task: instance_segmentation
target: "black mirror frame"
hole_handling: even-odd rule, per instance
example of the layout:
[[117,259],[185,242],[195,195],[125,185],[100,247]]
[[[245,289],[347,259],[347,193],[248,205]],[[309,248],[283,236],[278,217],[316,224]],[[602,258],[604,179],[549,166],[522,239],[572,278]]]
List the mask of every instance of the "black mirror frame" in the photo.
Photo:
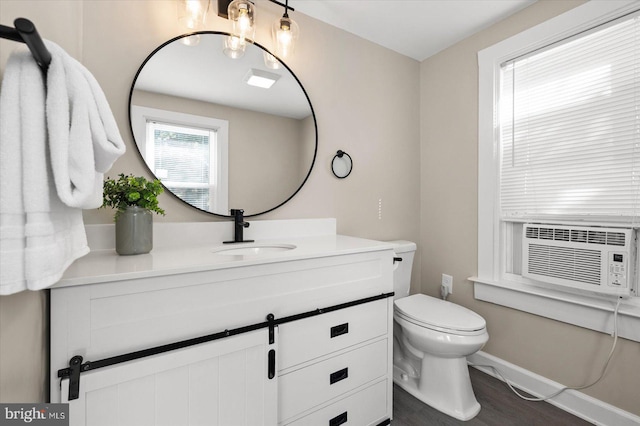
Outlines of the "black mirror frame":
[[[282,202],[274,207],[261,212],[245,215],[245,217],[253,217],[268,213],[282,206],[291,200],[301,189],[310,177],[312,171],[316,161],[318,149],[318,127],[315,112],[306,90],[298,78],[289,66],[263,46],[255,42],[253,44],[273,56],[288,70],[299,85],[306,98],[310,108],[314,123],[315,145],[313,157],[309,170],[303,181],[293,194]],[[231,35],[227,32],[215,31],[198,31],[192,33],[184,34],[173,38],[163,43],[152,51],[141,64],[134,77],[129,94],[128,105],[128,118],[131,137],[135,144],[137,153],[150,174],[155,177],[155,175],[147,164],[138,147],[133,130],[133,126],[131,118],[131,107],[134,90],[136,82],[142,70],[149,60],[160,50],[167,45],[181,39],[195,35],[212,34],[226,36]],[[199,211],[219,217],[232,218],[232,215],[224,215],[204,210],[190,204],[168,190],[164,191],[186,205]]]

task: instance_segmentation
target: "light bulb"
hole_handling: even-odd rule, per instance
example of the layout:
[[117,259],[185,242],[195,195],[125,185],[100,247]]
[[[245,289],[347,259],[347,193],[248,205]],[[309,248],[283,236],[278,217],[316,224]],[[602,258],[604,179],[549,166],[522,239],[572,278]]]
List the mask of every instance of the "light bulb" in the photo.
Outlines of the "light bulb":
[[251,22],[247,12],[246,8],[242,8],[241,10],[240,8],[240,14],[237,21],[239,30],[241,35],[246,35],[249,30],[250,30],[251,26]]
[[[204,23],[209,2],[206,0],[178,0],[177,4],[178,22],[186,31],[191,32],[197,31],[201,29]],[[194,46],[198,44],[201,38],[198,35],[187,37],[183,37],[181,40],[182,43],[189,46]]]
[[185,45],[190,46],[195,46],[199,44],[200,40],[200,35],[194,35],[189,36],[181,38],[181,42]]
[[246,46],[246,42],[242,39],[236,36],[231,36],[225,37],[224,41],[224,45],[223,52],[226,56],[232,59],[237,59],[243,56],[245,52]]
[[267,68],[276,70],[281,68],[280,63],[277,58],[265,50],[263,53],[263,57],[265,65]]
[[204,23],[207,11],[208,4],[208,0],[178,0],[177,5],[178,21],[182,27],[191,31],[195,31],[201,28]]
[[228,7],[228,16],[232,23],[232,30],[233,34],[241,39],[253,42],[255,34],[255,9],[252,3],[247,0],[233,0]]
[[285,58],[292,55],[295,47],[295,43],[299,34],[299,29],[297,23],[288,17],[286,13],[283,17],[277,20],[272,27],[272,35],[275,45],[275,52],[278,57]]

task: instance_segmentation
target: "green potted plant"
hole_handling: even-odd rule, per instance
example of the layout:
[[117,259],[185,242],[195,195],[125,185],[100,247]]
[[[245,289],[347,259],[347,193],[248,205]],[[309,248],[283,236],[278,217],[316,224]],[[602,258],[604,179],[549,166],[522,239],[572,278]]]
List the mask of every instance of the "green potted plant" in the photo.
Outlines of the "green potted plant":
[[148,181],[145,177],[128,175],[120,173],[118,180],[107,177],[103,185],[103,203],[101,207],[111,207],[117,210],[114,217],[116,228],[116,250],[118,254],[125,255],[142,254],[150,252],[153,246],[153,222],[151,212],[164,215],[165,211],[159,207],[157,198],[164,190],[159,180]]

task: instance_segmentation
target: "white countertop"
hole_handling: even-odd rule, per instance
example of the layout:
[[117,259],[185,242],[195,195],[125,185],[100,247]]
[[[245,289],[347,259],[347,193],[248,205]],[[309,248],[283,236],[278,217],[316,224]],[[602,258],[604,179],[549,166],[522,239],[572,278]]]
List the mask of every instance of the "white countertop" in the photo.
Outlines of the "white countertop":
[[[156,247],[148,254],[125,256],[120,256],[112,249],[93,250],[86,256],[77,260],[68,268],[63,277],[53,288],[108,282],[147,277],[206,271],[280,262],[393,249],[390,243],[339,235],[322,235],[320,236],[290,237],[279,239],[269,239],[257,240],[253,243],[220,244],[215,242],[190,246],[168,247]],[[284,245],[296,245],[295,249],[256,255],[233,255],[216,253],[216,251],[245,246]]]

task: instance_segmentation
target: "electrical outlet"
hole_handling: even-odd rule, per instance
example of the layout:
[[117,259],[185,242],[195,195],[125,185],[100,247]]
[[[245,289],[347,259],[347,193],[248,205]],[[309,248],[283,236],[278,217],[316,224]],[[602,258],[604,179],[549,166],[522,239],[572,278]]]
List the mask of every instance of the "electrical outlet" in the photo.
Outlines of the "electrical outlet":
[[453,293],[453,279],[452,275],[442,274],[442,281],[441,285],[447,288],[448,293],[451,294]]

